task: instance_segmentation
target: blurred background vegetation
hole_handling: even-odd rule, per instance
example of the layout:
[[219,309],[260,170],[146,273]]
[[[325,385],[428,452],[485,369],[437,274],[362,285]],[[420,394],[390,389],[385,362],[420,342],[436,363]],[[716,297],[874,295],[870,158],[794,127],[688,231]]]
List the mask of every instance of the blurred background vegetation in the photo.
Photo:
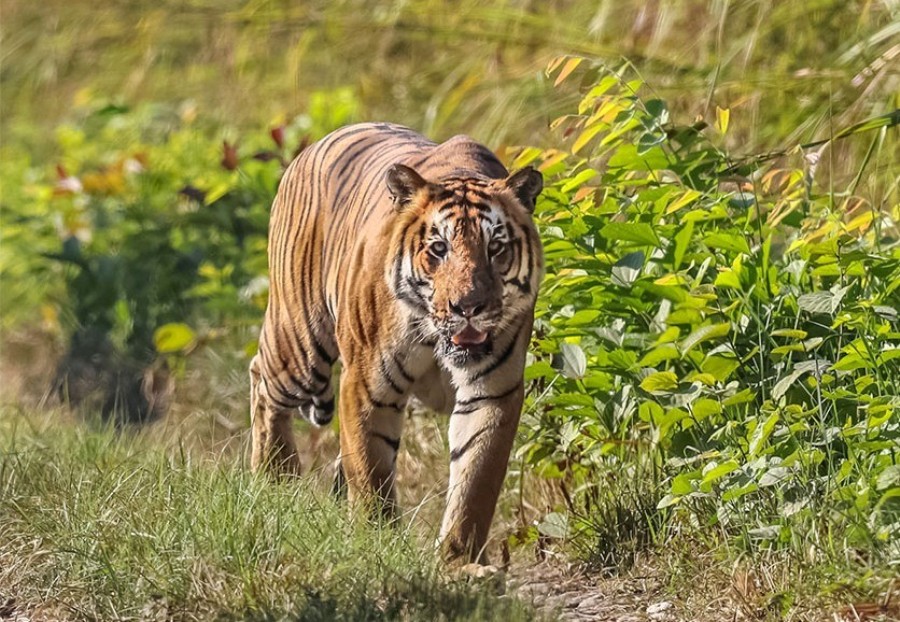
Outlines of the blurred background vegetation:
[[[4,0],[0,26],[0,325],[3,404],[24,416],[62,401],[117,424],[162,419],[161,437],[176,435],[192,452],[240,458],[247,437],[247,369],[266,299],[265,245],[269,206],[285,164],[309,142],[348,122],[382,119],[407,124],[438,140],[465,132],[495,149],[512,166],[537,165],[548,181],[537,215],[549,261],[527,379],[530,395],[508,489],[501,504],[501,529],[511,546],[546,548],[557,542],[604,571],[628,569],[642,555],[679,541],[709,552],[726,542],[730,558],[825,568],[807,584],[820,587],[829,576],[852,577],[856,590],[900,563],[898,350],[900,175],[900,5],[894,0],[512,1],[508,2],[189,0],[86,2]],[[438,516],[446,458],[443,424],[429,419],[411,425],[399,479],[409,501],[430,500],[424,516]],[[789,569],[747,604],[790,611],[798,575]],[[304,430],[309,468],[325,467],[336,452],[334,430]],[[688,554],[672,574],[702,572]]]

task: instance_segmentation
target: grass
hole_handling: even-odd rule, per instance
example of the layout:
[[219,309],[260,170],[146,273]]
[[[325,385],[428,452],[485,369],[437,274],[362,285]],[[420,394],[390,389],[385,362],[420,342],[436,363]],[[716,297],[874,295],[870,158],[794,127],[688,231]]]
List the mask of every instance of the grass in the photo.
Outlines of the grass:
[[[700,115],[713,122],[716,106],[733,109],[730,147],[747,154],[826,137],[831,132],[894,107],[897,78],[892,35],[896,34],[898,15],[895,3],[876,0],[818,0],[801,3],[774,3],[766,0],[671,2],[641,0],[555,3],[416,0],[405,2],[306,2],[298,5],[259,0],[159,2],[150,10],[140,3],[113,3],[98,11],[92,3],[49,0],[39,5],[25,0],[6,2],[3,21],[2,126],[7,136],[47,154],[51,128],[98,98],[132,105],[142,101],[181,102],[214,123],[232,128],[254,127],[307,110],[316,91],[349,86],[361,101],[363,118],[401,121],[440,139],[464,131],[491,145],[540,143],[550,119],[572,106],[539,73],[551,58],[568,52],[602,58],[616,64],[628,57],[682,118]],[[841,152],[852,170],[863,157],[865,146],[855,145]]]
[[197,457],[173,440],[163,443],[150,432],[125,433],[61,423],[61,416],[22,415],[6,409],[0,417],[0,532],[0,596],[13,599],[18,613],[38,619],[166,619],[439,620],[534,620],[535,612],[514,599],[497,597],[490,585],[452,581],[420,537],[408,529],[371,524],[357,519],[309,478],[291,485],[275,485],[249,474],[241,459],[226,455],[216,459]]

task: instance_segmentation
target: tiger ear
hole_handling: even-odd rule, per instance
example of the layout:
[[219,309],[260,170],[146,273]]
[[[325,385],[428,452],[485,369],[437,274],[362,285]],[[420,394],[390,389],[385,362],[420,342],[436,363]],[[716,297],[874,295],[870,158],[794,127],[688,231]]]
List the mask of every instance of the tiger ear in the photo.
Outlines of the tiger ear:
[[419,190],[429,183],[411,168],[401,164],[394,164],[388,170],[385,177],[388,190],[394,200],[395,208],[399,209],[406,205],[415,195]]
[[503,183],[507,188],[511,190],[524,207],[530,212],[534,212],[536,199],[543,189],[543,178],[540,172],[531,167],[525,167],[507,177]]

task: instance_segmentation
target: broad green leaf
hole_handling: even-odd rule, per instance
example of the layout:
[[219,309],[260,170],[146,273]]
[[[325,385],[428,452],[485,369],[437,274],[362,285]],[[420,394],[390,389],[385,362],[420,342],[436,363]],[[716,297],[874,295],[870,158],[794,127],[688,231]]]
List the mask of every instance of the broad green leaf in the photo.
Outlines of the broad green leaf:
[[844,356],[837,360],[831,367],[831,371],[852,371],[863,368],[870,368],[870,362],[864,357],[859,354],[852,353]]
[[583,148],[598,134],[605,129],[607,129],[607,125],[603,123],[597,123],[583,131],[574,142],[572,146],[572,153],[576,154]]
[[680,227],[678,232],[674,237],[675,245],[673,253],[673,269],[677,271],[680,267],[687,249],[691,240],[694,228],[694,223],[690,221]]
[[677,504],[681,501],[683,497],[676,495],[670,493],[666,495],[659,501],[657,505],[657,509],[663,509]]
[[705,237],[703,241],[708,247],[726,250],[739,253],[750,254],[750,249],[745,237],[739,236],[734,234],[720,233],[714,233]]
[[538,531],[543,535],[550,538],[561,539],[567,538],[568,530],[568,519],[566,515],[558,512],[553,512],[546,515],[538,525]]
[[701,365],[701,370],[705,373],[712,375],[717,381],[722,382],[728,379],[732,372],[740,366],[740,363],[736,357],[721,354],[717,355],[708,355]]
[[583,377],[585,373],[587,364],[585,355],[583,351],[578,345],[563,342],[560,346],[560,352],[562,363],[561,372],[563,376],[573,379],[579,379]]
[[721,412],[721,407],[718,401],[710,398],[700,398],[691,405],[691,410],[694,417],[699,421],[701,421],[712,415]]
[[788,390],[801,375],[805,373],[811,372],[819,374],[824,373],[830,365],[829,361],[822,359],[815,359],[811,361],[805,361],[797,364],[791,372],[779,380],[772,389],[771,395],[774,400],[777,400],[784,396]]
[[612,269],[612,282],[619,286],[629,288],[639,277],[644,264],[644,260],[645,256],[643,251],[636,251],[626,255],[616,262]]
[[780,418],[779,413],[775,412],[770,415],[764,422],[758,424],[753,433],[749,445],[749,453],[753,458],[757,455],[773,431]]
[[579,326],[588,325],[594,323],[601,314],[600,310],[592,309],[582,309],[578,311],[570,318],[565,321],[565,326]]
[[592,168],[588,168],[583,170],[582,170],[562,186],[561,191],[567,193],[579,187],[597,175],[597,171]]
[[679,359],[681,355],[678,349],[672,343],[667,343],[659,346],[648,352],[638,361],[638,365],[642,367],[654,367],[664,361]]
[[693,348],[699,344],[710,340],[720,338],[728,335],[731,329],[731,324],[727,322],[726,323],[716,324],[703,326],[695,330],[686,337],[682,342],[681,347],[683,354],[687,353]]
[[700,197],[702,193],[696,190],[691,189],[687,189],[676,199],[667,205],[664,213],[668,215],[675,212],[688,205]]
[[605,238],[616,241],[624,241],[659,247],[660,243],[659,239],[649,224],[643,223],[628,223],[610,222],[600,230],[600,234]]
[[771,332],[772,336],[781,337],[786,337],[794,339],[805,339],[807,336],[807,331],[798,329],[778,329]]
[[797,301],[800,309],[811,313],[832,314],[832,307],[833,295],[829,292],[815,292],[817,293],[804,294],[799,297]]
[[894,486],[900,485],[900,465],[890,465],[883,470],[878,476],[876,482],[876,489],[879,491],[885,490]]
[[768,468],[760,479],[759,484],[760,487],[766,487],[778,484],[787,479],[793,474],[790,468],[779,466]]
[[703,478],[701,483],[713,483],[725,476],[738,469],[739,467],[738,462],[731,460],[717,465],[711,462],[711,468],[704,468]]
[[699,478],[699,473],[695,472],[678,474],[674,479],[671,488],[671,493],[677,495],[686,495],[692,493],[694,490],[692,482],[693,481]]
[[169,323],[158,328],[154,333],[153,339],[154,345],[157,351],[164,354],[180,352],[185,350],[195,342],[195,333],[189,326],[183,323]]
[[650,171],[664,169],[669,167],[669,161],[664,151],[659,147],[655,147],[644,153],[638,153],[638,145],[627,144],[618,148],[610,158],[608,164],[608,169],[622,169],[636,171]]
[[643,379],[640,384],[641,388],[649,392],[669,391],[678,387],[678,377],[672,372],[667,371],[663,372],[656,372],[652,373]]

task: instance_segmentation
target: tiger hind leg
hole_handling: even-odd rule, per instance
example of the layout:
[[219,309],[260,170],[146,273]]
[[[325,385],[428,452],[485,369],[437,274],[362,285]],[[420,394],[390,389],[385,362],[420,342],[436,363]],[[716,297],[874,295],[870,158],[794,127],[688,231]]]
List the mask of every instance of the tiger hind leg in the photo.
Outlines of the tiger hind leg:
[[254,472],[268,472],[276,477],[296,475],[300,474],[301,467],[292,427],[295,410],[279,406],[271,401],[267,394],[264,380],[261,376],[259,354],[252,361],[250,367],[251,393],[251,412],[252,444],[251,466]]

